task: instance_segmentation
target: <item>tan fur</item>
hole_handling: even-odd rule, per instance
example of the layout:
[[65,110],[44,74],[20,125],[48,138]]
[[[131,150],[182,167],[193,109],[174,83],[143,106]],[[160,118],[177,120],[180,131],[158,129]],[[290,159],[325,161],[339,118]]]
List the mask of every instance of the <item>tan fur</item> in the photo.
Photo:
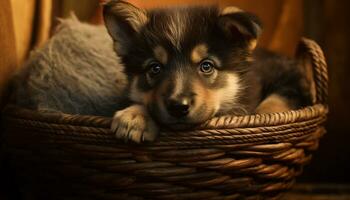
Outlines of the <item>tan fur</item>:
[[168,54],[166,50],[161,46],[158,46],[153,49],[153,50],[155,58],[164,65],[167,64],[168,60]]
[[220,110],[229,110],[234,102],[235,102],[239,92],[241,88],[239,83],[239,79],[238,75],[234,74],[227,74],[228,77],[226,78],[227,82],[225,87],[213,91],[213,95],[215,96],[215,101],[214,99],[216,111],[220,112]]
[[176,98],[177,96],[181,94],[185,86],[184,87],[184,82],[183,78],[184,76],[183,72],[180,71],[176,73],[173,79],[173,80],[175,83],[175,85],[173,93],[171,94],[171,98]]
[[221,12],[221,15],[231,14],[239,12],[243,12],[242,10],[236,7],[232,6],[227,6],[229,7],[225,7]]
[[251,39],[248,43],[248,48],[251,52],[252,51],[256,48],[257,44],[258,41],[255,39]]
[[[207,115],[209,115],[213,113],[215,109],[214,104],[215,106],[215,92],[211,91],[206,88],[204,88],[202,84],[197,80],[194,80],[192,84],[193,90],[196,91],[197,96],[196,97],[196,103],[194,108],[193,109],[193,110],[197,110],[200,106],[205,105],[207,106],[205,106],[207,109]],[[203,116],[207,118],[213,117],[211,116]]]
[[[183,39],[185,32],[185,27],[186,27],[185,23],[187,22],[186,17],[186,16],[183,12],[182,15],[179,13],[175,13],[169,20],[167,32],[166,30],[165,34],[174,47],[178,48],[176,49],[181,49],[181,42]],[[179,24],[182,24],[182,26],[179,26]]]
[[217,80],[218,72],[219,71],[215,70],[209,79],[210,83],[213,83]]
[[260,104],[257,108],[256,111],[256,113],[269,113],[284,112],[292,109],[290,107],[288,104],[287,99],[277,94],[273,94],[268,97],[262,102]]
[[191,59],[193,63],[198,63],[204,59],[208,57],[208,49],[207,45],[203,44],[198,44],[200,45],[195,46],[192,51],[191,54]]
[[139,143],[145,141],[154,141],[159,131],[157,126],[152,119],[147,110],[143,105],[137,105],[135,104],[124,109],[116,112],[113,118],[111,129],[115,134],[118,139],[123,139],[127,141],[130,140]]

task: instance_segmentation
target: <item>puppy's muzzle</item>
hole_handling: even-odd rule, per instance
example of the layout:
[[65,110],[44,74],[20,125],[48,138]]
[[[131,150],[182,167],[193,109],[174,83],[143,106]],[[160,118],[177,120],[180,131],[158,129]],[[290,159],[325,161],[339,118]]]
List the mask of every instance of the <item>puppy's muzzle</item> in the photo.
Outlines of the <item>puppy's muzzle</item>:
[[185,96],[181,96],[183,97],[170,98],[166,100],[166,107],[168,112],[172,117],[179,118],[183,118],[187,116],[190,112],[190,111],[193,106],[194,102],[194,98],[193,97]]

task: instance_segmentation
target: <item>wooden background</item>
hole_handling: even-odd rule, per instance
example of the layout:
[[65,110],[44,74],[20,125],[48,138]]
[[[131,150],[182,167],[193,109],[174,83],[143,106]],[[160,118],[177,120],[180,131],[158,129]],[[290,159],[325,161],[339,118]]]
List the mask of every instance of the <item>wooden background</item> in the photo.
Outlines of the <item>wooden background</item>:
[[323,182],[350,183],[350,104],[350,17],[349,7],[350,1],[344,0],[305,0],[305,11],[304,15],[305,27],[305,35],[316,40],[322,47],[326,56],[329,68],[330,87],[329,90],[329,102],[330,110],[329,119],[327,123],[327,129],[328,133],[321,141],[320,148],[315,155],[311,165],[307,166],[304,174],[300,179],[315,182]]
[[[327,125],[328,134],[322,139],[320,147],[311,164],[306,167],[303,176],[299,180],[308,182],[345,183],[350,184],[350,135],[348,119],[350,115],[350,91],[349,87],[350,65],[350,14],[348,10],[350,2],[345,0],[219,0],[129,0],[142,7],[166,6],[181,4],[199,4],[218,3],[222,6],[235,5],[258,15],[264,23],[264,32],[260,40],[260,45],[286,55],[292,56],[299,38],[304,35],[316,40],[323,48],[329,65],[330,85],[330,113]],[[81,20],[97,24],[102,23],[101,12],[98,0],[1,0],[2,6],[0,16],[0,106],[5,103],[7,95],[6,88],[9,78],[21,65],[28,55],[31,49],[40,47],[49,37],[57,22],[56,17],[67,17],[72,9]],[[10,187],[0,187],[6,190]]]

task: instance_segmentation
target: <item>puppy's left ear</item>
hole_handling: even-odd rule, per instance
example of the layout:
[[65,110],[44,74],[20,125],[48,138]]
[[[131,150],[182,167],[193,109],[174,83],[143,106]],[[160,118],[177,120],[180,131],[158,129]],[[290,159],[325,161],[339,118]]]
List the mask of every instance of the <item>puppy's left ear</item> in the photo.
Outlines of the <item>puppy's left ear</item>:
[[218,23],[219,27],[223,30],[227,37],[233,40],[243,41],[246,46],[250,50],[254,50],[256,46],[258,38],[262,31],[262,26],[260,20],[255,16],[249,13],[243,11],[235,7],[227,7],[221,11],[219,17]]
[[148,18],[146,11],[142,9],[136,7],[129,3],[125,1],[119,0],[109,0],[104,6],[103,12],[105,24],[109,34],[111,35],[115,43],[115,49],[119,55],[123,55],[127,54],[130,49],[134,47],[132,43],[133,40],[147,22]]

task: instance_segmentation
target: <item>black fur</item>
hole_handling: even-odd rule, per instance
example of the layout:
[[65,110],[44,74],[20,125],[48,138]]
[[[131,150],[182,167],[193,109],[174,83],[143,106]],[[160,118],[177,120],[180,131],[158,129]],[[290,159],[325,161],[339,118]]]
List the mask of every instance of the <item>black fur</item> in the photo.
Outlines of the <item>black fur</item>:
[[[125,9],[131,12],[124,16],[122,12],[112,14],[112,8],[120,1],[113,1],[105,6],[105,16],[107,27],[115,42],[115,46],[124,45],[120,54],[120,47],[115,48],[126,67],[128,77],[139,76],[138,89],[146,92],[152,90],[174,74],[179,71],[185,71],[186,75],[183,79],[184,83],[188,86],[182,95],[189,95],[193,92],[189,83],[195,79],[201,80],[202,84],[209,89],[219,89],[224,87],[227,82],[227,78],[230,73],[234,73],[240,75],[240,85],[243,86],[238,95],[238,104],[244,113],[237,111],[237,107],[220,111],[215,115],[234,114],[248,114],[253,113],[258,104],[271,94],[277,94],[287,99],[290,108],[299,108],[311,104],[311,97],[307,83],[295,61],[285,58],[264,50],[252,50],[250,45],[258,38],[261,32],[261,23],[255,16],[245,12],[236,12],[223,15],[218,7],[214,6],[206,7],[188,7],[169,9],[157,9],[145,12],[125,3]],[[221,63],[217,67],[218,74],[214,81],[209,79],[203,78],[198,74],[198,63],[192,63],[190,56],[193,49],[197,44],[207,44],[209,55],[215,55]],[[163,46],[168,54],[168,61],[164,67],[163,74],[150,83],[147,78],[148,67],[144,65],[146,60],[154,57],[153,50],[158,45]],[[144,24],[133,24],[127,21],[133,14],[139,18],[147,18]],[[163,96],[169,95],[174,87],[169,85]],[[159,107],[151,107],[150,110],[160,114]],[[111,17],[118,28],[111,28]],[[176,28],[182,36],[176,39]],[[206,108],[198,109],[198,113],[204,113]],[[171,31],[170,23],[175,23]],[[118,31],[117,35],[112,31]]]
[[298,64],[296,60],[285,57],[263,49],[259,49],[255,51],[254,56],[256,60],[253,66],[253,71],[256,76],[259,77],[261,88],[260,100],[264,99],[270,95],[275,93],[287,98],[292,109],[296,109],[307,106],[312,104],[312,98],[310,89],[310,85],[306,79],[305,75]]

